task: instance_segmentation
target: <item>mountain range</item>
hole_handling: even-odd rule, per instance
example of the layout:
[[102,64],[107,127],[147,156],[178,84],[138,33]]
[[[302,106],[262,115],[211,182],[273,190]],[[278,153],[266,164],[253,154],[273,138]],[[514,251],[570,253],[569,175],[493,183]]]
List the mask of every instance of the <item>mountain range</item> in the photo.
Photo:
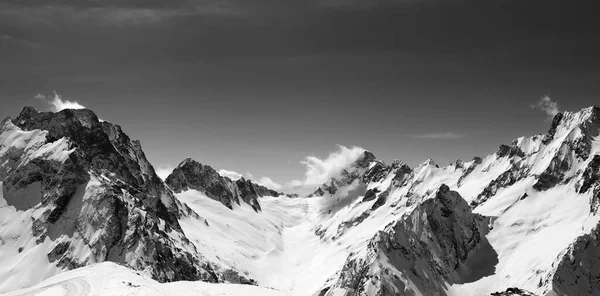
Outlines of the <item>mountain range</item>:
[[600,234],[600,108],[595,106],[578,111],[556,114],[546,133],[516,139],[490,155],[439,167],[432,159],[412,168],[399,160],[387,165],[368,150],[308,196],[284,194],[243,178],[236,181],[221,175],[213,168],[189,158],[183,160],[163,182],[143,152],[141,142],[130,139],[120,126],[101,120],[88,109],[41,112],[26,106],[17,117],[4,119],[0,126],[0,293],[15,295],[311,295],[320,296],[355,295],[493,296],[508,295],[564,296],[599,295],[600,286]]

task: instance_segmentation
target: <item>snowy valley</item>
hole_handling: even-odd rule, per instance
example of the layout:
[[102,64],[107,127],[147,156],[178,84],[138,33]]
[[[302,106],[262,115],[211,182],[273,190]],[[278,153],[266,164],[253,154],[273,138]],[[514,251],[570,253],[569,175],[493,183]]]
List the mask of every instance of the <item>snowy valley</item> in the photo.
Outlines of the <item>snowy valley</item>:
[[143,153],[140,142],[130,139],[119,126],[101,120],[89,109],[42,113],[28,106],[15,118],[6,118],[0,125],[0,292],[6,295],[296,295],[300,296],[385,295],[464,296],[499,295],[525,295],[554,296],[600,295],[600,200],[600,107],[590,107],[577,112],[558,113],[546,133],[516,139],[488,156],[441,166],[430,160],[412,168],[398,160],[388,165],[366,150],[336,176],[309,195],[297,197],[281,193],[245,179],[233,180],[220,174],[208,165],[189,159],[183,160],[163,182]]

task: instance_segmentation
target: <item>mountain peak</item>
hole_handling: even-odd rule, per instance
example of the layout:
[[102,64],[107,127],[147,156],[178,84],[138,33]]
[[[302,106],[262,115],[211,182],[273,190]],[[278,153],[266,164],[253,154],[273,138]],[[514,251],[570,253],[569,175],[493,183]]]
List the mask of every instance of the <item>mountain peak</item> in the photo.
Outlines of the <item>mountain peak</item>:
[[[153,278],[162,281],[206,279],[216,281],[216,277],[203,258],[185,238],[178,220],[182,213],[172,193],[158,177],[138,144],[130,140],[119,127],[107,122],[101,123],[93,112],[87,109],[74,110],[66,109],[59,112],[39,112],[30,106],[26,106],[11,124],[6,123],[0,133],[0,139],[19,139],[0,142],[0,171],[3,199],[17,210],[25,212],[31,224],[29,231],[23,224],[24,229],[42,256],[46,255],[53,268],[70,269],[94,262],[111,261],[124,264],[138,270],[146,270]],[[165,258],[166,264],[156,262],[154,258]],[[19,261],[30,255],[19,252]],[[17,273],[10,276],[16,278],[23,275]]]
[[356,167],[366,167],[373,161],[377,160],[374,154],[369,151],[366,151],[366,149],[363,153],[354,163]]
[[180,168],[189,164],[194,165],[199,165],[201,166],[202,164],[190,157],[188,157],[186,158],[178,164],[177,168]]
[[588,132],[592,128],[600,126],[600,107],[594,105],[575,112],[566,111],[566,112],[556,114],[553,119],[549,130],[546,136],[545,141],[562,136],[570,132],[575,128],[579,127]]
[[210,165],[205,165],[191,158],[186,158],[181,162],[165,180],[165,182],[171,189],[177,193],[191,189],[203,192],[209,197],[220,202],[228,208],[233,209],[234,204],[240,205],[242,200],[251,206],[256,211],[260,210],[260,204],[257,198],[264,196],[278,196],[282,194],[243,178],[233,182],[230,178],[222,176],[214,169]]
[[24,114],[39,113],[33,106],[29,105],[28,105],[24,107],[21,112],[20,115]]

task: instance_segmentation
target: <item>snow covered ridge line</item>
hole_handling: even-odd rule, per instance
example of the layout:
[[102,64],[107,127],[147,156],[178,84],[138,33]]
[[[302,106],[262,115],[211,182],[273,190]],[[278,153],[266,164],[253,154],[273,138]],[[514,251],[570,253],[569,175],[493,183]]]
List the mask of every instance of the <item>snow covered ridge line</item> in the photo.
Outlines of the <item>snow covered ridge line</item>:
[[179,193],[191,189],[205,192],[208,196],[220,202],[231,210],[234,205],[240,206],[240,202],[244,202],[250,205],[256,211],[260,211],[261,207],[258,198],[264,196],[279,196],[283,194],[252,182],[243,178],[234,181],[227,177],[221,176],[218,172],[208,165],[204,165],[190,158],[187,158],[181,162],[165,180],[165,182],[174,192]]

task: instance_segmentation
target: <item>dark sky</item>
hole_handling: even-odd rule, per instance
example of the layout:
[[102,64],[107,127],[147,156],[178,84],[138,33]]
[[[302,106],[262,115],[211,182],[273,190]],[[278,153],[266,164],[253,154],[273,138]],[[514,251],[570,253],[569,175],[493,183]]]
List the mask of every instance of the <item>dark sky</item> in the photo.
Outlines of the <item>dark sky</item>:
[[0,0],[0,117],[15,116],[26,103],[45,110],[49,107],[33,96],[56,92],[93,110],[102,118],[121,125],[131,137],[140,139],[147,154],[155,166],[173,166],[188,156],[218,168],[269,177],[279,183],[303,178],[304,168],[298,161],[311,154],[322,158],[337,149],[336,144],[365,147],[387,162],[399,158],[413,165],[433,157],[439,164],[494,152],[499,144],[510,142],[515,137],[547,131],[547,115],[530,107],[547,94],[564,110],[576,110],[600,102],[600,20],[590,1],[521,0],[517,1],[389,0],[280,0],[98,1]]

